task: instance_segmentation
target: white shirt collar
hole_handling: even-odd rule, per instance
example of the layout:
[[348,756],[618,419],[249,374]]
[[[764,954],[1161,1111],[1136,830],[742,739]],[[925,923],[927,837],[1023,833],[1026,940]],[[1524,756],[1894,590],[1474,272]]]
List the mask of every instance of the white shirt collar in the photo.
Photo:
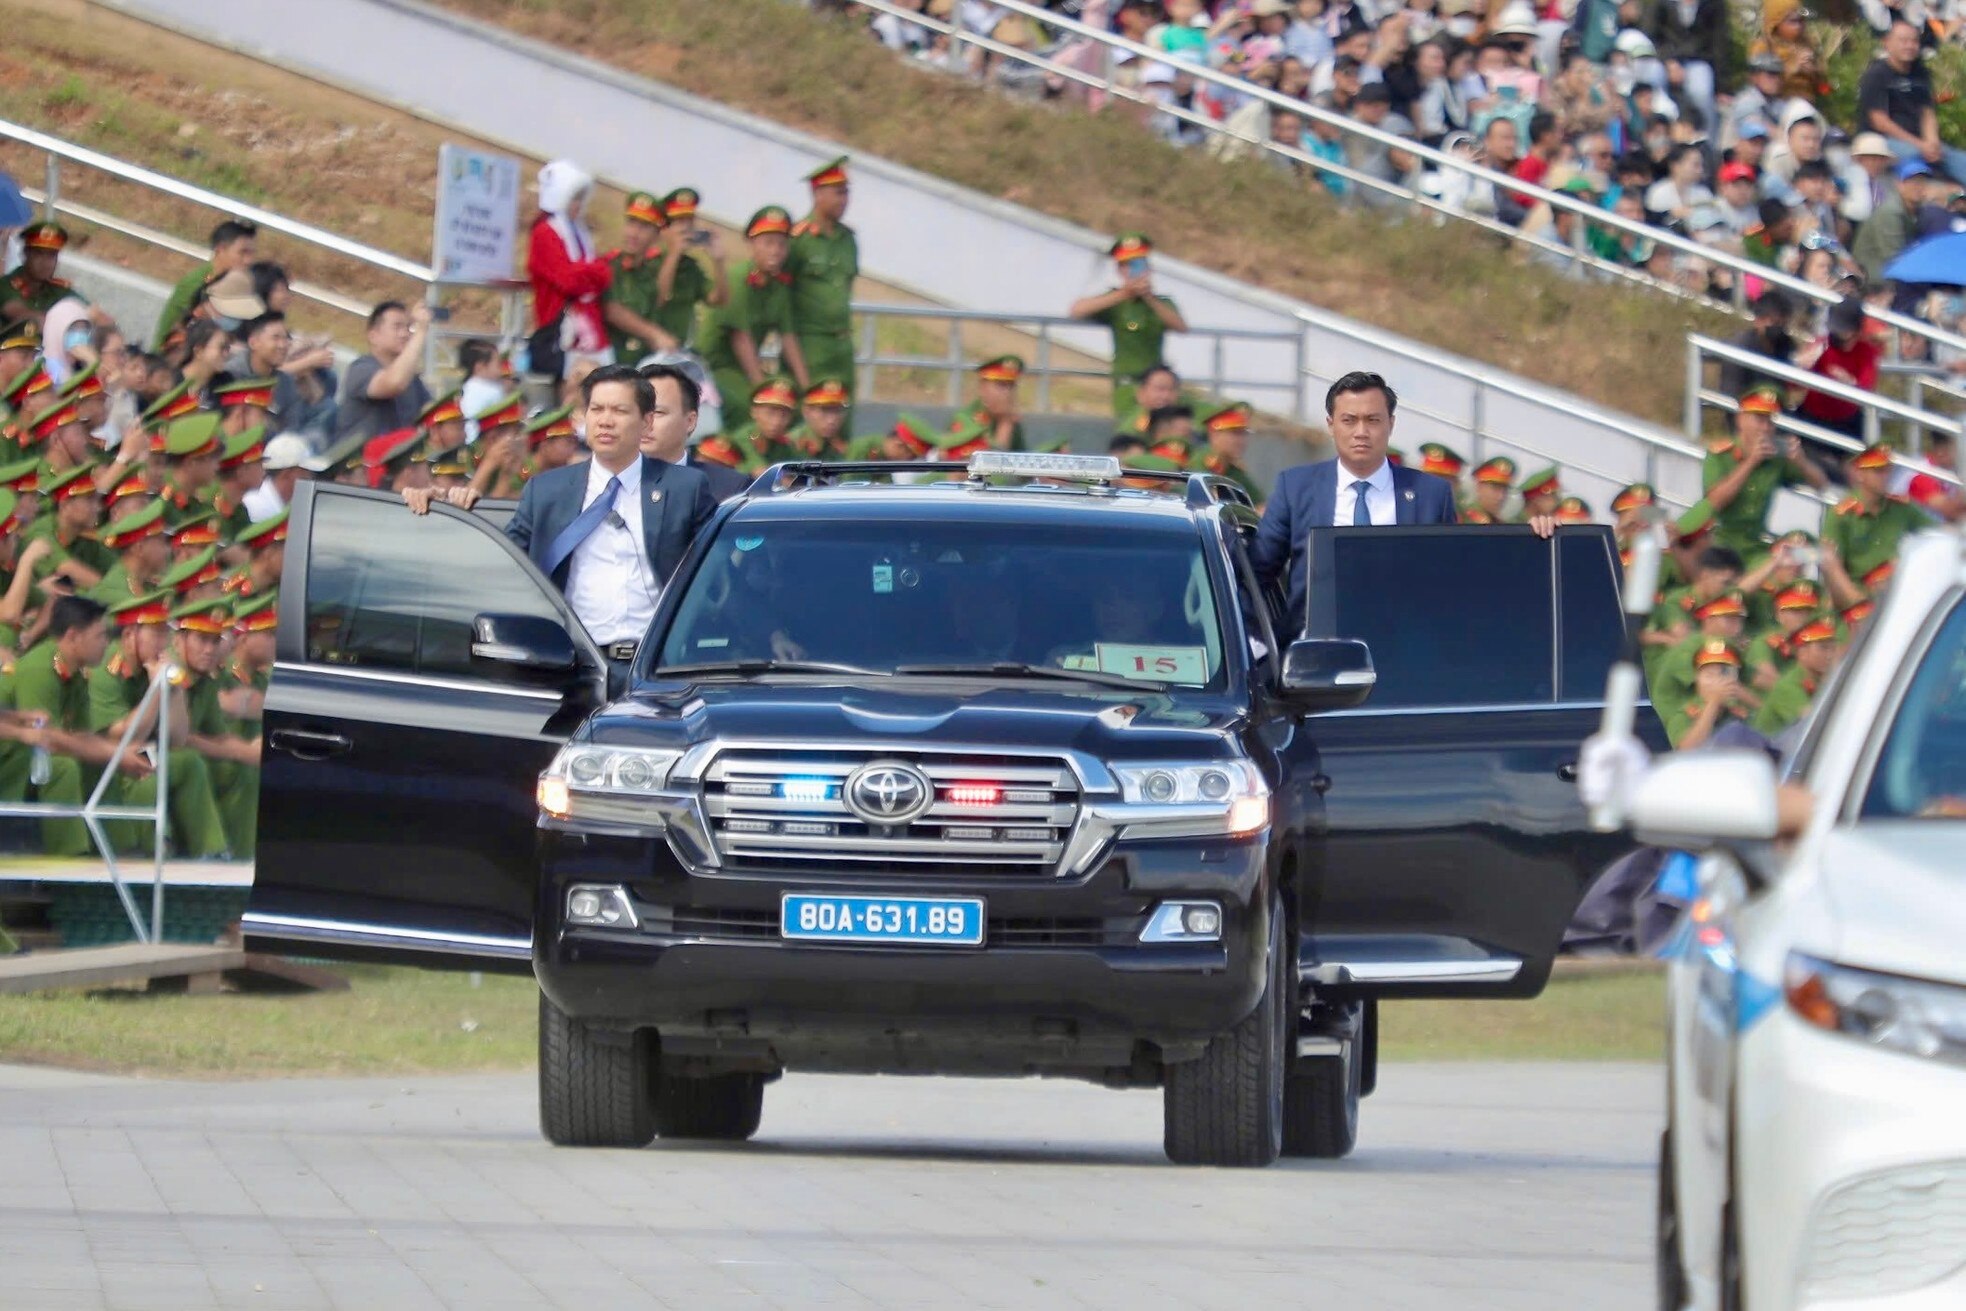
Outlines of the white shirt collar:
[[[1382,491],[1390,495],[1395,487],[1390,460],[1383,460],[1376,471],[1364,479],[1374,491]],[[1359,479],[1340,463],[1337,468],[1340,492],[1350,492],[1353,486]]]
[[619,477],[622,492],[632,498],[638,494],[641,482],[643,461],[639,456],[619,474],[611,474],[597,461],[590,458],[587,485],[587,496],[589,500],[600,494],[611,477]]

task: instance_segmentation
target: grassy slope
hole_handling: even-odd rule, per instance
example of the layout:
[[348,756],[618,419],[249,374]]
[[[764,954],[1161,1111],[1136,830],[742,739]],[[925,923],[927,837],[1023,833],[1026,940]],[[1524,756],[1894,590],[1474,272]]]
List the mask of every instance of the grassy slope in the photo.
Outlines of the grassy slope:
[[[1578,287],[1535,268],[1468,227],[1397,223],[1339,207],[1253,161],[1231,165],[1167,146],[1119,113],[1100,116],[1007,100],[985,89],[907,65],[865,37],[854,23],[821,20],[782,0],[439,0],[446,5],[772,119],[1100,230],[1143,227],[1171,254],[1573,391],[1623,410],[1670,422],[1677,415],[1684,333],[1692,326],[1714,327],[1716,320],[1677,301],[1633,290]],[[657,175],[648,182],[664,188],[689,180]]]
[[[40,1063],[161,1076],[222,1077],[438,1073],[529,1069],[534,1059],[535,987],[528,978],[486,977],[474,988],[466,975],[351,966],[354,987],[348,992],[293,996],[227,995],[201,997],[118,992],[0,996],[0,1061]],[[1654,1059],[1662,1048],[1657,976],[1618,975],[1558,981],[1536,1002],[1404,1002],[1388,1004],[1384,1018],[1385,1054],[1393,1060],[1524,1059]]]

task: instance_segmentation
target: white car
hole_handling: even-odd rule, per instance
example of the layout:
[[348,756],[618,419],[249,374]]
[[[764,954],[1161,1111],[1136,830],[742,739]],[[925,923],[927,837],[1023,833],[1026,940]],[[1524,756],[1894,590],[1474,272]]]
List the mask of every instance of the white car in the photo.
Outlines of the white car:
[[1695,751],[1661,760],[1635,788],[1630,820],[1642,839],[1698,851],[1697,897],[1683,921],[1668,975],[1669,1112],[1660,1165],[1658,1248],[1660,1307],[1738,1310],[1957,1311],[1966,1307],[1966,535],[1937,530],[1906,541],[1889,595],[1821,695],[1780,781],[1766,756],[1753,752]]

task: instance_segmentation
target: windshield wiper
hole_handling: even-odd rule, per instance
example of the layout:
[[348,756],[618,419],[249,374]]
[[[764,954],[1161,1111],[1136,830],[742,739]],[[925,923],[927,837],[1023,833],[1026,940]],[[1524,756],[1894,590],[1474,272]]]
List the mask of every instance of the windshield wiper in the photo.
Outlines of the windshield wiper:
[[897,675],[963,676],[1008,676],[1056,679],[1137,690],[1163,691],[1167,685],[1160,681],[1132,678],[1102,671],[1072,670],[1012,661],[939,664],[907,664],[897,666],[894,671]]
[[732,661],[706,662],[661,666],[652,672],[655,677],[702,675],[707,674],[729,674],[745,677],[769,673],[796,673],[837,674],[878,677],[881,671],[844,663],[763,658],[753,658]]

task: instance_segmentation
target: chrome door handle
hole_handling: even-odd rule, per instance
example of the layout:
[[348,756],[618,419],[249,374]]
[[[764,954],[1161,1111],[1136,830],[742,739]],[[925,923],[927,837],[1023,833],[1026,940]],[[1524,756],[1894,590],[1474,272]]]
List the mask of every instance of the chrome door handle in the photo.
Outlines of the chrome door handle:
[[353,741],[343,734],[292,729],[281,729],[269,734],[268,744],[276,750],[285,752],[303,760],[323,760],[333,756],[345,754],[352,750]]

